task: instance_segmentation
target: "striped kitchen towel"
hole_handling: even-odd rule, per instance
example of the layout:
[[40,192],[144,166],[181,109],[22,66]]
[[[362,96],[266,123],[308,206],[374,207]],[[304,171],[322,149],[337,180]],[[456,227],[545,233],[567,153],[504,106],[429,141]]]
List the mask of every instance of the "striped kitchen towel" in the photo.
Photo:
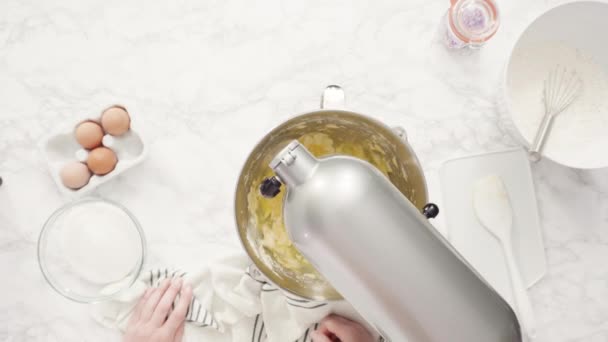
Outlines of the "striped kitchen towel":
[[[193,297],[186,315],[186,321],[200,327],[207,327],[209,326],[216,329],[219,329],[219,325],[210,312],[204,308],[200,301],[195,297]],[[145,277],[147,282],[150,287],[158,287],[163,279],[171,279],[179,277],[183,278],[188,273],[177,270],[170,271],[168,268],[162,269],[150,270]]]
[[158,286],[162,279],[180,277],[193,286],[194,297],[189,308],[184,341],[225,342],[311,342],[310,333],[318,327],[318,322],[329,314],[335,313],[365,324],[362,319],[346,301],[321,302],[311,301],[286,293],[267,281],[257,269],[249,265],[249,259],[241,253],[224,258],[196,272],[184,271],[179,269],[157,268],[143,273],[134,285],[108,302],[94,304],[92,312],[95,319],[104,325],[124,330],[133,307],[146,288]]

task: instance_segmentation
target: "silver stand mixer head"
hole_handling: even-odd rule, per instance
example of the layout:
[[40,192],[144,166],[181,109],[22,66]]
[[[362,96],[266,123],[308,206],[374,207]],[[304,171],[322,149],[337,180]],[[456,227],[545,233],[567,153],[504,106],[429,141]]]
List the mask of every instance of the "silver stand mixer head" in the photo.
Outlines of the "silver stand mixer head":
[[[430,224],[426,218],[383,174],[370,164],[357,158],[338,155],[317,159],[299,141],[293,141],[269,163],[276,176],[264,181],[260,188],[262,195],[272,198],[278,194],[282,183],[288,189],[283,204],[283,216],[287,231],[295,246],[353,307],[390,341],[473,342],[507,342],[522,341],[519,323],[511,308],[468,264]],[[436,206],[430,205],[423,210],[430,217],[438,213]]]

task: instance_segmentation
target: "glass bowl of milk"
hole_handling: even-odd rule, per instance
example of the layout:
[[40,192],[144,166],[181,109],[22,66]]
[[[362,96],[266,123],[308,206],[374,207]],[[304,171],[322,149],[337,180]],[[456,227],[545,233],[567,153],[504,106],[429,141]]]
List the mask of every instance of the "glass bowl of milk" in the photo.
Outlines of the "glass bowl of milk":
[[99,198],[85,198],[70,203],[55,211],[46,222],[41,232],[38,243],[38,259],[41,270],[49,285],[59,293],[69,299],[82,303],[100,302],[111,298],[132,285],[138,277],[142,269],[146,253],[146,245],[143,230],[135,217],[124,207],[117,203]]

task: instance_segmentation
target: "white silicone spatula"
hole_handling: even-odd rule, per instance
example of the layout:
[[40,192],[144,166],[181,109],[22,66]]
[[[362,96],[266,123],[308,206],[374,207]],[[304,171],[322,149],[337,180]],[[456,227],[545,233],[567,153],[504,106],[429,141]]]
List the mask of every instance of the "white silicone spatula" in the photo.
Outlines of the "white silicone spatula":
[[512,209],[508,194],[503,182],[499,176],[495,175],[491,175],[482,178],[475,183],[473,191],[473,204],[477,217],[483,226],[497,238],[501,242],[503,249],[506,263],[509,271],[515,302],[516,310],[519,314],[524,329],[529,337],[534,337],[536,328],[533,310],[524,284],[518,267],[514,257],[512,245]]

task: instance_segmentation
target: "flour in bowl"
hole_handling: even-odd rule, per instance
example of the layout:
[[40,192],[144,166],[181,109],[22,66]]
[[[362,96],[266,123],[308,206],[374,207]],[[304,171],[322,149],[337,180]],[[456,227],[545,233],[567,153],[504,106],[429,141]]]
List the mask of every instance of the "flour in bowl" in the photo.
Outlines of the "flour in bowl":
[[532,44],[518,47],[514,52],[509,66],[508,89],[512,107],[512,119],[525,140],[530,144],[534,139],[544,113],[543,90],[543,83],[550,71],[558,65],[575,70],[582,80],[583,86],[579,97],[563,112],[555,119],[551,132],[547,138],[542,153],[553,160],[572,167],[587,168],[605,167],[605,158],[598,158],[608,147],[608,61],[598,60],[588,52],[556,42],[552,43]]
[[72,269],[73,273],[90,282],[98,284],[106,284],[119,281],[128,276],[136,266],[142,256],[142,249],[141,238],[131,218],[119,208],[105,202],[90,202],[72,208],[62,216],[59,223],[62,227],[63,252]]

